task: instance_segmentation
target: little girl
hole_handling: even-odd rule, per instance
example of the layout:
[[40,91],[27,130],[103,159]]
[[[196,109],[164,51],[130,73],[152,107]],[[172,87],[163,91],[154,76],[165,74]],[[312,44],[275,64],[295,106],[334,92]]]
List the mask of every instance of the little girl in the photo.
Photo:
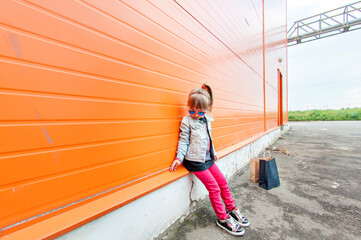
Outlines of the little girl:
[[[189,115],[183,117],[181,124],[177,151],[177,155],[170,167],[170,171],[175,171],[182,162],[184,167],[195,175],[205,186],[208,191],[211,204],[218,218],[216,222],[218,226],[233,235],[241,236],[246,231],[242,228],[250,225],[248,219],[243,216],[235,205],[227,181],[215,163],[218,159],[214,147],[211,134],[211,125],[212,117],[206,113],[212,111],[213,97],[211,87],[204,83],[201,88],[193,89],[190,93],[188,99],[188,109]],[[222,202],[222,198],[225,204],[225,208]]]

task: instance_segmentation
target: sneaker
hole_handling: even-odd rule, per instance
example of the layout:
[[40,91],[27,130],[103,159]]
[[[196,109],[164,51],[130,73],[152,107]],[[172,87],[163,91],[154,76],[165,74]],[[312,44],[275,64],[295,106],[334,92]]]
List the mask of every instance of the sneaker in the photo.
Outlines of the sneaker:
[[229,217],[223,222],[221,222],[218,218],[216,222],[218,226],[226,231],[231,234],[236,236],[240,236],[244,235],[245,231],[231,216],[227,216]]
[[247,218],[243,216],[239,210],[235,206],[231,211],[227,211],[229,215],[231,215],[237,222],[237,223],[243,227],[247,227],[249,226],[249,222]]

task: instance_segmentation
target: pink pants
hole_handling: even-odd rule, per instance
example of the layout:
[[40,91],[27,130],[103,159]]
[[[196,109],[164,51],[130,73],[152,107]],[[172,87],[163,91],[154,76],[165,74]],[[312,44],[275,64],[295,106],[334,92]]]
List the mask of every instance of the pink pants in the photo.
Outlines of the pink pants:
[[[228,218],[226,210],[232,210],[234,206],[234,200],[229,189],[228,184],[226,179],[216,164],[214,164],[208,169],[203,171],[197,172],[192,172],[205,186],[208,191],[209,191],[209,195],[210,201],[215,212],[219,219],[223,220]],[[226,209],[222,202],[222,198],[224,202],[226,207]]]

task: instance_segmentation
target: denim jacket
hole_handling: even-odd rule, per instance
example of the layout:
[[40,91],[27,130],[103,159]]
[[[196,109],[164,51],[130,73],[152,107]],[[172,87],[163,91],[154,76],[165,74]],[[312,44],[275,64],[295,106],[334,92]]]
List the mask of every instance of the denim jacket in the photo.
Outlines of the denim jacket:
[[[199,121],[192,118],[190,114],[182,118],[180,129],[178,145],[177,152],[177,158],[183,161],[184,158],[190,161],[201,162],[205,162],[207,146],[208,145],[207,134],[205,130],[205,124]],[[211,135],[211,126],[210,122],[215,120],[209,115],[205,115],[207,122],[211,145],[211,155],[215,156],[216,154],[214,147],[213,142]]]

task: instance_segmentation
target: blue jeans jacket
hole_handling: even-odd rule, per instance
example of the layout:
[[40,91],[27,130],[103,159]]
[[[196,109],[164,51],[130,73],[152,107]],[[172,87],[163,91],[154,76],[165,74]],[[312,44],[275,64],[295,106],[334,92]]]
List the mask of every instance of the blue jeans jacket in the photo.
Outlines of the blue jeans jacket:
[[[205,162],[206,155],[206,151],[208,146],[207,133],[205,126],[205,124],[199,121],[192,118],[190,114],[182,118],[180,129],[178,145],[177,152],[177,158],[183,161],[184,158],[190,161],[201,162]],[[211,126],[210,122],[214,121],[212,117],[208,115],[204,115],[207,121],[208,129],[210,136],[211,147],[210,151],[213,152],[214,157],[216,154],[213,144],[213,141],[211,135]]]

